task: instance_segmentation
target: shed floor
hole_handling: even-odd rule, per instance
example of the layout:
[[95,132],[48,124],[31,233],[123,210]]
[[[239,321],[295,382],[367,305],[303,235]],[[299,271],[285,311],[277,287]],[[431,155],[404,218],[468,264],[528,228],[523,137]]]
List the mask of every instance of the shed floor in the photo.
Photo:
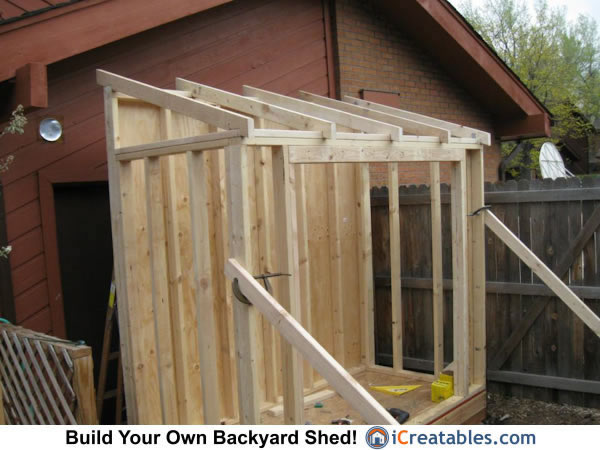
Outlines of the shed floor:
[[[355,379],[372,394],[374,398],[386,408],[398,408],[409,412],[411,418],[431,407],[438,404],[431,401],[431,382],[405,376],[399,376],[370,371],[365,371],[355,375]],[[323,408],[315,408],[314,404],[306,405],[304,410],[305,420],[317,425],[331,424],[332,420],[346,417],[352,420],[352,424],[359,425],[366,423],[359,414],[343,399],[338,394],[322,401]],[[422,385],[417,389],[399,396],[395,396],[369,389],[369,386],[390,386],[393,385]],[[272,425],[283,424],[283,416],[275,417],[264,411],[262,415],[262,423]]]

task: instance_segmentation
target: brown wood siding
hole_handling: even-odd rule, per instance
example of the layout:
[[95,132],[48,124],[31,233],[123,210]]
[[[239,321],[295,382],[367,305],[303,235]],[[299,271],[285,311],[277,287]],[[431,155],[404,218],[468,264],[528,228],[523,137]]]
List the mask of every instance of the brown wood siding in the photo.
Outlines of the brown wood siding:
[[[49,244],[44,244],[39,180],[41,176],[50,179],[68,179],[84,171],[93,179],[106,178],[104,127],[102,91],[95,83],[95,69],[100,68],[162,87],[173,88],[175,77],[186,78],[240,93],[244,83],[291,95],[301,88],[323,95],[329,95],[323,7],[321,0],[250,0],[225,5],[131,37],[52,65],[48,67],[49,89],[49,108],[30,116],[30,123],[23,136],[8,136],[4,140],[0,155],[15,154],[15,161],[2,180],[5,187],[8,241],[15,247],[11,262],[17,321],[40,332],[51,332],[60,335],[64,330],[53,329],[50,306],[60,292],[53,292],[47,276],[49,264],[58,264],[58,254],[44,254]],[[61,118],[64,129],[63,141],[56,144],[41,142],[37,136],[37,122],[46,115]],[[43,220],[54,220],[53,216]]]

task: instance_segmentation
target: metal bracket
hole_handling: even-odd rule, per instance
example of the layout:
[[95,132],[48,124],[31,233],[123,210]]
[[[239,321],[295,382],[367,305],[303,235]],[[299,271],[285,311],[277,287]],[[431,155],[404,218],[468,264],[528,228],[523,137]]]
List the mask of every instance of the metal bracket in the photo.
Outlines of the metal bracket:
[[[277,277],[282,276],[291,276],[291,274],[283,273],[280,272],[276,273],[270,273],[255,275],[254,278],[258,280],[262,280],[266,289],[268,293],[272,295],[273,292],[271,283],[269,282],[269,278]],[[251,303],[245,295],[241,291],[239,287],[239,283],[236,277],[232,282],[232,291],[236,299],[242,303],[249,305],[251,305]]]
[[481,211],[490,209],[493,207],[490,205],[485,205],[470,213],[472,214],[468,214],[468,216],[477,216],[479,215]]

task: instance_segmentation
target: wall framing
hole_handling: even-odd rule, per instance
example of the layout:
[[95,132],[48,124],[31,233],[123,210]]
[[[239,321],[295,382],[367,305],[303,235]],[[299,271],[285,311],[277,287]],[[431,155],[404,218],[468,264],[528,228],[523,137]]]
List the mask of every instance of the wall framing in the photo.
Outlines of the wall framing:
[[[480,315],[483,305],[474,305],[473,294],[485,282],[482,271],[469,270],[471,258],[483,249],[483,221],[467,217],[469,207],[477,208],[484,197],[475,195],[483,185],[482,150],[489,137],[486,133],[468,138],[456,136],[437,121],[436,126],[378,112],[304,94],[305,101],[245,86],[245,97],[178,79],[176,91],[164,90],[98,70],[98,82],[105,87],[109,172],[117,281],[122,303],[120,322],[124,351],[125,382],[130,420],[137,423],[193,423],[192,416],[203,423],[215,423],[220,419],[260,424],[262,411],[282,394],[285,423],[303,423],[303,395],[330,385],[370,423],[396,423],[386,411],[348,372],[372,371],[432,381],[434,376],[402,369],[401,344],[398,340],[393,369],[378,366],[373,363],[373,276],[371,266],[368,162],[388,162],[393,185],[397,180],[397,163],[415,161],[449,161],[453,166],[454,289],[455,357],[455,397],[411,419],[417,423],[432,423],[486,388],[481,381],[481,365],[473,365],[475,348],[485,349],[480,321],[471,319],[474,311]],[[184,354],[200,362],[189,369],[201,376],[195,378],[179,374],[185,367],[175,354],[176,391],[188,390],[187,403],[177,402],[178,415],[167,416],[161,391],[164,330],[144,296],[169,303],[172,293],[160,288],[160,282],[182,284],[182,299],[198,326],[196,336],[175,336],[174,346],[185,344]],[[276,280],[273,296],[252,278],[272,247],[277,248],[275,270],[292,274],[291,278]],[[321,233],[314,221],[324,195],[308,191],[316,185],[326,187],[329,213],[320,223],[328,226],[318,251],[328,250],[326,273],[321,270],[325,261],[317,257],[310,237]],[[272,200],[275,217],[274,236],[252,239],[262,232],[256,212]],[[157,201],[177,204],[177,217],[162,219],[152,213],[154,185],[159,193],[162,182],[163,197]],[[157,246],[154,236],[162,220],[178,221],[179,233]],[[176,247],[183,262],[188,246],[195,249],[191,275],[181,263],[176,271],[168,254]],[[227,195],[227,214],[215,223],[213,215],[214,192]],[[279,381],[269,375],[267,350],[282,362],[283,372]],[[205,242],[217,223],[221,228],[220,256]],[[203,310],[215,315],[216,330],[211,332],[200,326]],[[227,286],[234,279],[250,305],[230,297]],[[165,185],[165,170],[175,170],[175,196]],[[224,385],[237,388],[237,401],[223,400]],[[170,307],[170,324],[174,329],[183,318]],[[279,331],[282,339],[268,343],[269,326]],[[433,135],[405,135],[402,124],[412,131],[429,130]],[[323,324],[314,323],[315,312],[334,334],[322,335]],[[225,292],[223,317],[214,292]],[[230,349],[235,339],[235,356],[221,348],[224,335]],[[208,173],[206,168],[215,166],[215,160],[226,172]],[[346,297],[355,282],[358,294],[352,301]],[[329,305],[319,295],[321,290],[331,293]],[[300,296],[308,296],[310,308],[301,307]],[[399,209],[391,207],[390,218],[397,222]],[[354,333],[345,322],[358,319]],[[256,164],[271,169],[269,175],[257,170]],[[402,328],[396,318],[396,336],[401,336]],[[196,281],[186,289],[186,276]],[[225,264],[226,283],[219,266]],[[397,299],[396,311],[401,311],[401,299]],[[206,204],[208,214],[198,212]],[[399,274],[399,264],[391,272]]]

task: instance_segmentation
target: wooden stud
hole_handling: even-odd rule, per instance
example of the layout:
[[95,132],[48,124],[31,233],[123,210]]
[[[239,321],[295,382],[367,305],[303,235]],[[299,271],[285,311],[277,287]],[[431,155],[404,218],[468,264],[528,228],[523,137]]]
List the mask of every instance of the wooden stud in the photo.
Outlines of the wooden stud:
[[[301,303],[301,322],[303,326],[308,332],[312,334],[312,307],[311,284],[309,250],[309,245],[308,241],[309,237],[308,220],[309,214],[306,187],[307,180],[306,173],[306,166],[297,164],[294,168],[296,172],[296,187],[298,234],[298,249]],[[314,385],[314,372],[311,366],[304,363],[304,384],[305,388],[312,388]]]
[[212,278],[211,255],[208,216],[207,163],[206,154],[197,152],[188,152],[187,155],[191,216],[196,304],[196,311],[200,359],[200,365],[202,385],[202,396],[204,415],[204,424],[216,425],[220,423],[219,376],[217,372],[217,366],[214,301]]
[[152,300],[154,311],[154,321],[158,347],[159,373],[162,417],[165,424],[174,424],[179,423],[179,419],[177,407],[177,386],[175,376],[174,352],[173,348],[168,277],[166,226],[165,222],[163,188],[161,173],[161,161],[157,158],[146,158],[144,161],[148,224],[148,234],[150,253],[152,288]]
[[341,218],[339,180],[339,173],[340,167],[336,164],[329,164],[327,168],[328,194],[328,205],[329,213],[328,217],[329,233],[329,249],[331,280],[331,301],[333,322],[332,326],[333,330],[333,340],[334,356],[339,363],[344,366],[346,358],[344,336],[344,306],[342,252],[340,222]]
[[294,346],[329,383],[331,387],[351,405],[370,424],[398,424],[391,416],[338,362],[286,311],[279,304],[235,259],[229,259],[226,268],[226,274],[231,279],[237,279],[242,292],[252,303],[279,331],[284,339]]
[[[471,347],[472,353],[472,383],[484,386],[486,379],[486,315],[485,311],[486,297],[485,250],[485,229],[484,218],[482,214],[469,217],[469,246],[470,252],[469,256],[470,266],[470,324],[472,339]],[[469,174],[469,209],[470,213],[484,206],[484,162],[483,149],[478,150],[468,150],[467,155]]]
[[[284,147],[274,147],[273,152],[273,182],[274,200],[277,228],[277,243],[280,271],[291,274],[291,277],[283,277],[279,282],[280,289],[279,296],[279,302],[287,310],[290,315],[300,321],[301,314],[300,297],[300,276],[298,256],[298,240],[295,187],[295,172],[289,162],[288,148]],[[281,347],[283,370],[282,374],[283,378],[284,422],[288,424],[303,424],[303,396],[302,363],[298,354],[288,342],[282,342]]]
[[453,343],[455,368],[454,375],[454,393],[458,396],[467,396],[469,385],[469,352],[469,310],[468,305],[469,283],[467,241],[467,210],[466,165],[465,161],[452,164],[451,183],[451,194],[452,202],[451,206],[452,218],[452,260],[453,282]]
[[440,184],[440,167],[439,162],[430,162],[430,169],[431,214],[432,231],[432,268],[433,290],[433,323],[434,357],[434,374],[438,378],[444,367],[444,348],[443,329],[444,331],[443,314],[444,299],[443,288],[442,245],[441,203]]
[[[258,386],[256,359],[256,309],[234,298],[233,306],[236,352],[238,383],[239,418],[240,424],[260,424],[259,401],[260,397]],[[225,150],[226,161],[228,206],[229,217],[230,255],[244,265],[248,265],[251,252],[250,243],[247,238],[250,234],[250,207],[247,186],[249,182],[247,168],[248,150],[247,146],[229,146]]]
[[120,146],[118,100],[110,87],[104,87],[104,103],[107,151],[107,161],[109,180],[109,193],[110,203],[115,280],[119,297],[119,301],[123,306],[118,309],[120,344],[122,359],[128,422],[132,424],[139,423],[138,406],[136,396],[136,388],[133,373],[132,338],[129,326],[129,315],[127,283],[123,276],[126,266],[125,259],[122,200],[120,181],[121,164],[115,160],[115,151]]
[[373,257],[372,244],[371,211],[369,163],[356,165],[356,195],[358,206],[358,248],[360,299],[362,307],[361,360],[364,365],[369,366],[373,365],[375,361],[374,303]]
[[98,418],[96,414],[95,402],[94,379],[93,363],[91,355],[87,357],[73,359],[74,370],[73,379],[73,387],[78,399],[77,418],[77,424],[82,425],[98,425]]
[[398,163],[389,163],[388,168],[389,202],[390,254],[391,276],[391,297],[392,323],[393,369],[398,370],[403,370],[403,323],[402,310],[401,287],[401,268],[399,206],[399,194]]
[[580,299],[574,294],[570,288],[566,285],[528,248],[492,213],[488,210],[485,215],[485,224],[489,228],[551,289],[596,335],[600,336],[600,318]]
[[[272,150],[268,147],[259,147],[254,153],[254,177],[256,181],[256,220],[259,254],[258,273],[273,273],[279,270],[276,265],[277,259],[277,247],[275,241],[275,227],[273,181],[273,170]],[[279,337],[274,328],[269,324],[267,320],[261,317],[263,351],[264,349],[264,370],[265,400],[275,404],[278,400],[278,380],[281,369],[277,342]],[[255,118],[255,125],[259,128],[265,127],[264,118]]]

